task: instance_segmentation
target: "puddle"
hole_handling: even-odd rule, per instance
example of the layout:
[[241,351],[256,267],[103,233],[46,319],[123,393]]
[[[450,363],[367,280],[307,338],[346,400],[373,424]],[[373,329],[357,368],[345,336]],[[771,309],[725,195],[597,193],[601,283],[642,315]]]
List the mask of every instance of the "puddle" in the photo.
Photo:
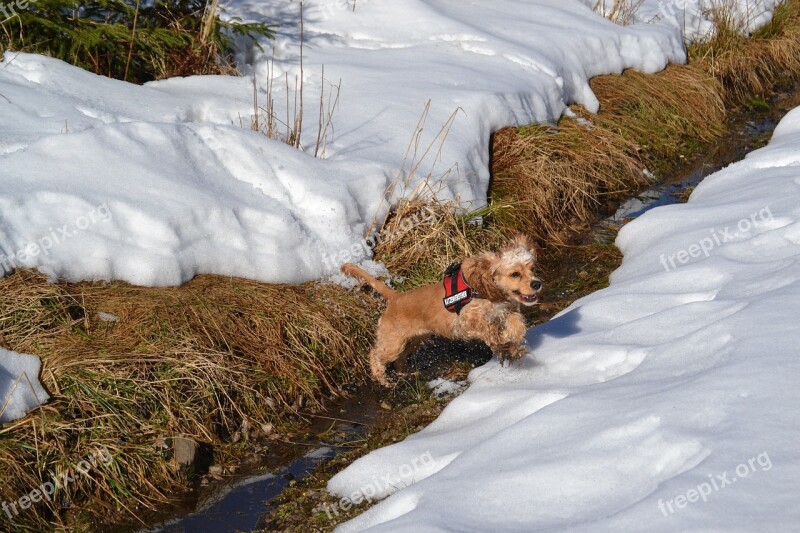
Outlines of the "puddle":
[[272,473],[248,476],[214,488],[214,493],[199,503],[197,510],[188,516],[178,518],[148,529],[141,529],[139,533],[185,533],[250,531],[265,527],[262,523],[266,503],[280,494],[292,480],[303,478],[311,472],[318,463],[334,456],[340,450],[335,447],[322,446],[312,450],[293,462],[289,466]]
[[[309,416],[313,421],[308,431],[310,438],[303,442],[269,445],[269,455],[257,466],[251,467],[185,497],[182,501],[158,514],[142,517],[148,524],[156,524],[145,528],[122,524],[115,532],[158,533],[224,533],[247,532],[266,527],[263,521],[269,510],[269,503],[294,481],[299,481],[311,473],[319,463],[335,456],[363,438],[381,414],[387,393],[377,385],[367,385],[353,392],[350,397],[333,402],[323,414]],[[491,351],[482,343],[444,340],[434,338],[422,345],[409,361],[409,370],[420,372],[422,381],[429,382],[446,370],[447,364],[457,360],[474,367],[482,365],[492,357]],[[446,380],[436,381],[437,393],[443,394],[451,392],[459,385]]]
[[200,487],[158,512],[140,517],[150,525],[144,528],[139,524],[119,524],[114,533],[132,532],[143,533],[222,533],[247,532],[265,527],[262,522],[269,503],[294,481],[302,479],[311,473],[318,464],[349,448],[363,438],[380,413],[380,392],[374,386],[364,386],[355,391],[350,398],[343,398],[333,402],[325,412],[306,417],[312,421],[307,431],[309,437],[298,442],[268,441],[263,443],[264,452],[261,460],[204,487]]

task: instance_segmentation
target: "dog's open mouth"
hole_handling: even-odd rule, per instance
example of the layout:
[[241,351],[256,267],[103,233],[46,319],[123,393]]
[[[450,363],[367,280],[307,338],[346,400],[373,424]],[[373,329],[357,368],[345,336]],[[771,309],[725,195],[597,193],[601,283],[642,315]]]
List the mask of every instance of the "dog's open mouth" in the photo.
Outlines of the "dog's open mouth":
[[514,295],[519,301],[525,305],[535,305],[538,301],[538,295],[534,294],[529,295],[523,294],[519,291],[514,291]]

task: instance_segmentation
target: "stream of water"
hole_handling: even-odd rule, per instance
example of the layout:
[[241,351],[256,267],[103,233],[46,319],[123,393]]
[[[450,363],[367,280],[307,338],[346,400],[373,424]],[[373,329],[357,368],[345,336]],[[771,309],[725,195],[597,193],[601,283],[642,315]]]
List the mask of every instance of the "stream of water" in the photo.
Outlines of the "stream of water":
[[[201,490],[149,521],[157,524],[139,532],[191,533],[252,531],[261,527],[270,502],[294,480],[299,480],[308,475],[320,461],[330,459],[343,449],[343,442],[357,440],[365,434],[380,412],[381,392],[369,387],[358,391],[349,399],[339,401],[329,408],[330,417],[324,416],[316,418],[308,433],[318,436],[301,443],[281,443],[268,449],[268,453],[259,464]],[[614,215],[597,224],[589,237],[598,240],[610,240],[624,223],[655,207],[684,201],[687,193],[708,175],[744,157],[747,153],[764,144],[782,116],[789,110],[800,105],[800,90],[774,100],[769,111],[751,111],[734,118],[727,133],[707,150],[684,164],[679,172],[622,204]],[[123,528],[128,532],[136,528]]]

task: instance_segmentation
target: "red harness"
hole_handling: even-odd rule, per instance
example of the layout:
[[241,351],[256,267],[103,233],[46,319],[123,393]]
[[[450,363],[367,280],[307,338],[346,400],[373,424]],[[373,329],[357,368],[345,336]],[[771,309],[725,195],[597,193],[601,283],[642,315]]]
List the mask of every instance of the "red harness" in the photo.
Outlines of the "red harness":
[[444,305],[447,310],[459,314],[462,309],[477,295],[468,284],[464,276],[460,263],[453,263],[446,269],[443,284],[445,291],[445,296],[443,300]]

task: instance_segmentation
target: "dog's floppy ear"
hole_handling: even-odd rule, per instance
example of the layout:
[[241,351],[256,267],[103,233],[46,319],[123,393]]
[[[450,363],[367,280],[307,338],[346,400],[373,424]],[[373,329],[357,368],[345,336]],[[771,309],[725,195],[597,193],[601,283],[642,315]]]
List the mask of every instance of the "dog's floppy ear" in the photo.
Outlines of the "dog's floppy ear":
[[498,255],[493,253],[485,253],[478,256],[465,259],[462,265],[462,268],[468,284],[483,297],[492,301],[500,301],[505,299],[505,294],[496,284],[494,280],[494,276],[497,265],[500,260]]

